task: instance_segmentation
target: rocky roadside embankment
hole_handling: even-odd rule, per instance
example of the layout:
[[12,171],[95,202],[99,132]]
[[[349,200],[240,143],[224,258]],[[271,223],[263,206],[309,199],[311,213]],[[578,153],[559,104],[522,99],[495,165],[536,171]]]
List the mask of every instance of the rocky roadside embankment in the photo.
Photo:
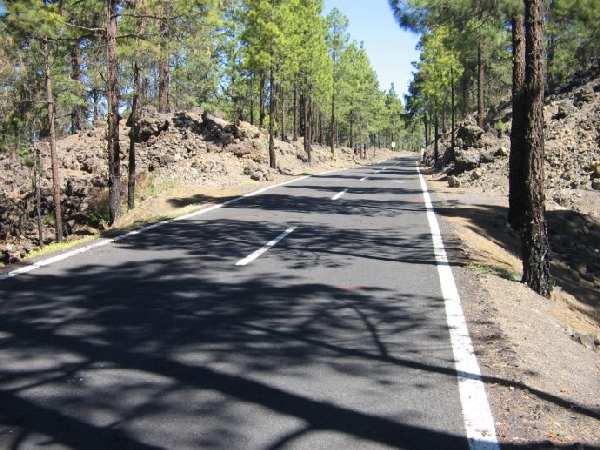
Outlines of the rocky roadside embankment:
[[[577,308],[600,324],[600,75],[593,72],[584,78],[575,79],[570,85],[547,97],[545,104],[545,124],[546,146],[545,156],[546,202],[553,274],[559,286],[578,299]],[[495,241],[514,255],[519,256],[519,237],[508,229],[506,223],[508,184],[508,165],[512,108],[508,102],[491,114],[485,129],[478,127],[472,117],[457,126],[454,153],[451,149],[451,135],[445,134],[439,143],[440,159],[434,163],[432,144],[425,153],[426,162],[437,169],[435,179],[446,181],[450,191],[470,202],[472,213],[462,209],[461,214],[470,221],[470,228],[482,231],[488,240]]]
[[[137,125],[136,148],[137,197],[142,200],[157,194],[161,186],[169,185],[204,186],[233,186],[251,181],[264,182],[272,181],[278,176],[301,172],[310,166],[301,141],[293,142],[276,141],[278,169],[271,169],[268,164],[268,139],[264,131],[245,122],[236,125],[199,109],[171,114],[159,114],[152,108],[145,108]],[[107,170],[105,127],[101,125],[58,140],[57,147],[61,169],[62,204],[66,235],[91,235],[103,229],[106,215]],[[38,229],[36,219],[36,202],[31,163],[21,158],[0,153],[0,262],[7,264],[17,262],[38,245]],[[44,243],[52,242],[54,235],[51,169],[48,145],[42,142],[39,146],[41,165],[41,211]],[[129,139],[130,129],[122,120],[120,133],[122,185],[124,199],[126,194]],[[314,145],[312,154],[313,166],[319,166],[331,159],[330,148]],[[336,155],[338,166],[351,165],[354,160],[354,152],[347,148],[339,148]],[[377,150],[376,157],[387,154],[388,150]],[[375,157],[370,150],[369,158]]]
[[[600,219],[600,107],[600,78],[566,93],[553,95],[547,99],[545,110],[546,123],[545,146],[547,199],[558,206],[593,215],[596,219]],[[448,174],[449,187],[477,187],[485,191],[508,193],[508,160],[510,145],[510,131],[512,123],[510,106],[505,104],[484,129],[478,128],[473,117],[457,126],[454,159],[450,151],[450,134],[444,135],[440,143],[441,158],[436,166]],[[433,164],[433,148],[428,148],[427,159]]]

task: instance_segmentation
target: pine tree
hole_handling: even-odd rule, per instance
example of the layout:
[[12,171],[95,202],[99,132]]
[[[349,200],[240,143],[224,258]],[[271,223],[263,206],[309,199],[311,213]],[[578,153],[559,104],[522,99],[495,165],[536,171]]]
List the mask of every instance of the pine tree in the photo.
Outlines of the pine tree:
[[522,5],[513,10],[511,22],[512,37],[513,70],[512,93],[513,118],[511,130],[511,146],[509,160],[509,203],[508,222],[514,230],[521,230],[525,208],[526,187],[524,174],[522,170],[525,164],[523,159],[525,132],[523,127],[525,119],[524,115],[523,93],[525,78],[525,38],[524,21],[522,13]]
[[331,114],[330,137],[330,143],[332,159],[335,159],[336,133],[336,93],[341,76],[339,64],[341,56],[343,52],[348,44],[350,38],[348,32],[349,21],[337,8],[333,8],[327,17],[328,31],[327,40],[329,49],[329,53],[332,61],[333,68],[331,100]]
[[119,108],[118,64],[117,55],[118,13],[119,0],[105,0],[106,16],[105,28],[106,38],[106,49],[107,71],[106,79],[107,83],[107,99],[108,103],[107,126],[108,158],[108,167],[109,175],[108,179],[109,195],[109,224],[113,225],[120,216],[121,172],[119,134],[119,123],[120,119]]
[[545,62],[544,51],[544,9],[543,0],[525,0],[526,70],[524,96],[524,122],[525,137],[523,150],[524,172],[527,189],[522,239],[523,281],[540,295],[549,296],[551,289],[549,262],[549,247],[545,214],[544,175],[544,87],[545,83],[544,66]]

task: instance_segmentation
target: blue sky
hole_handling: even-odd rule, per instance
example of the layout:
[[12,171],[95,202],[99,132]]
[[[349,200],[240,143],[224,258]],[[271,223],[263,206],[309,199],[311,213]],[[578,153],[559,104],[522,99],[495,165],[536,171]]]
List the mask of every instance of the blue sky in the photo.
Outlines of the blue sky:
[[387,0],[325,0],[325,14],[335,6],[346,15],[350,21],[349,31],[353,40],[363,41],[373,66],[379,77],[381,89],[388,89],[393,81],[396,87],[396,92],[402,95],[406,93],[413,69],[411,62],[418,59],[418,53],[415,49],[418,39],[417,35],[400,29],[395,21]]

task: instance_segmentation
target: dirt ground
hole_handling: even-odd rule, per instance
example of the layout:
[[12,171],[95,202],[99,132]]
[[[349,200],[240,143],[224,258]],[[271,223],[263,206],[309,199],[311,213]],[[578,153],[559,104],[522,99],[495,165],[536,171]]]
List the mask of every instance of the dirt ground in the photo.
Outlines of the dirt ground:
[[[551,266],[558,285],[551,299],[542,298],[520,283],[521,269],[518,257],[518,238],[505,224],[507,200],[501,194],[473,189],[449,189],[446,181],[437,175],[428,175],[428,183],[432,191],[436,209],[450,238],[448,244],[471,333],[482,369],[496,423],[498,438],[509,448],[598,448],[600,444],[600,355],[593,339],[600,340],[599,312],[600,302],[598,288],[573,275],[567,256],[557,254]],[[551,218],[554,211],[548,211]]]

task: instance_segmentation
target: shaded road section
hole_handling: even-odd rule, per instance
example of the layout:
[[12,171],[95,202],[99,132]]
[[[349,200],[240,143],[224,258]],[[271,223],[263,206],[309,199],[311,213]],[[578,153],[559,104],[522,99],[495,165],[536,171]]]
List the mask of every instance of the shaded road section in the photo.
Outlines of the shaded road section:
[[383,164],[307,178],[231,204],[208,213],[166,225],[0,283],[0,448],[156,449],[163,448],[270,449],[356,448],[465,449],[467,445],[442,296],[414,158],[404,157]]

